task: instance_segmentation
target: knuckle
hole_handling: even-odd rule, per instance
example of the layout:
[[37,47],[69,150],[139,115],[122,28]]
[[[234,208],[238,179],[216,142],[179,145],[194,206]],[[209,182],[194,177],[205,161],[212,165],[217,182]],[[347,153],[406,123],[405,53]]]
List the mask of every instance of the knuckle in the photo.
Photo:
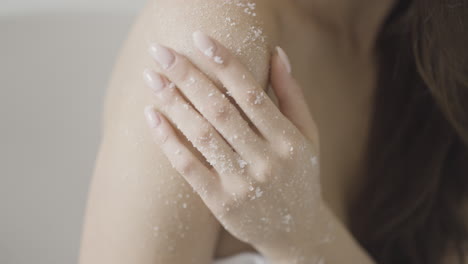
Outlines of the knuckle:
[[281,159],[290,159],[294,157],[295,153],[297,153],[299,149],[300,144],[294,138],[296,137],[280,137],[280,141],[279,139],[280,144],[277,144],[277,148],[278,157]]
[[249,104],[259,107],[261,106],[266,98],[266,96],[262,89],[256,88],[249,90],[246,93],[246,99]]
[[268,158],[270,159],[262,159],[264,160],[258,162],[258,166],[256,171],[254,177],[258,182],[263,183],[271,179],[273,174],[273,162],[272,158]]
[[210,114],[214,121],[219,122],[227,121],[232,111],[231,107],[226,102],[222,101],[223,102],[216,103],[210,110]]
[[162,132],[160,136],[160,145],[165,146],[169,141],[171,136],[166,130]]
[[210,142],[214,135],[214,131],[210,126],[206,125],[196,133],[196,140],[199,144],[204,145],[208,144]]

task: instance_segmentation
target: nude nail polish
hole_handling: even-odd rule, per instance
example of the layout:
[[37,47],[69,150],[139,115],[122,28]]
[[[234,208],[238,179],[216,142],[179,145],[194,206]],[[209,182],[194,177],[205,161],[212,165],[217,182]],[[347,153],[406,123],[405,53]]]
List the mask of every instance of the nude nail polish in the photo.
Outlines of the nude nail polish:
[[158,115],[155,111],[153,107],[154,106],[147,106],[145,109],[145,116],[148,124],[151,128],[155,128],[159,125],[161,121]]
[[215,43],[205,34],[200,31],[197,31],[193,33],[193,38],[195,46],[203,53],[208,57],[212,58],[214,55],[216,48]]
[[149,49],[149,51],[152,56],[160,66],[164,69],[168,69],[174,63],[175,59],[175,57],[171,50],[165,47],[158,44],[152,44]]
[[290,72],[291,74],[292,70],[289,58],[288,57],[284,51],[281,47],[277,46],[276,49],[279,56],[283,64],[286,68],[289,74]]
[[166,84],[160,75],[156,73],[149,69],[145,69],[143,73],[143,77],[148,87],[149,86],[154,92],[158,92],[162,90],[166,85]]

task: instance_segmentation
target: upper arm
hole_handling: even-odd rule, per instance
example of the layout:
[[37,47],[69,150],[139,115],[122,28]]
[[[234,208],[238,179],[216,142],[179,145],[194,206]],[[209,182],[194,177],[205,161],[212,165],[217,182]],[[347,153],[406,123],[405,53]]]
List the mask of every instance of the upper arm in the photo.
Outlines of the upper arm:
[[80,260],[81,264],[100,263],[211,263],[216,245],[219,226],[216,220],[191,188],[172,166],[151,138],[143,116],[143,107],[152,102],[151,93],[145,86],[142,79],[142,71],[153,64],[147,52],[149,44],[154,41],[167,45],[190,57],[194,54],[191,37],[193,31],[201,29],[227,45],[252,71],[257,79],[266,87],[268,79],[270,52],[276,37],[272,0],[256,0],[255,15],[236,3],[246,3],[255,1],[201,0],[154,0],[149,2],[135,24],[123,48],[114,70],[107,94],[103,136],[90,189],[83,233]]

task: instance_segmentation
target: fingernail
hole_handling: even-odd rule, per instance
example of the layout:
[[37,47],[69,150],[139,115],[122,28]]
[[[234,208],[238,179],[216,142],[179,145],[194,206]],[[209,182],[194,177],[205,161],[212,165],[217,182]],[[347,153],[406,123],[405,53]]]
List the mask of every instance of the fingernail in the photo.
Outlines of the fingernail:
[[158,74],[149,69],[145,69],[143,73],[143,76],[146,83],[153,91],[158,92],[162,90],[166,85],[166,84],[162,77]]
[[155,111],[153,107],[154,106],[147,106],[145,109],[145,116],[148,124],[151,128],[155,128],[159,125],[161,121],[158,115]]
[[292,70],[289,58],[288,57],[284,51],[281,47],[277,46],[276,49],[279,56],[283,64],[286,68],[289,74],[290,72],[291,74]]
[[158,63],[162,68],[167,69],[174,63],[175,59],[175,57],[173,53],[167,48],[158,44],[152,44],[149,49],[149,51],[152,56]]
[[203,53],[208,57],[213,58],[216,47],[214,42],[205,34],[200,31],[197,31],[193,33],[193,38],[195,46]]

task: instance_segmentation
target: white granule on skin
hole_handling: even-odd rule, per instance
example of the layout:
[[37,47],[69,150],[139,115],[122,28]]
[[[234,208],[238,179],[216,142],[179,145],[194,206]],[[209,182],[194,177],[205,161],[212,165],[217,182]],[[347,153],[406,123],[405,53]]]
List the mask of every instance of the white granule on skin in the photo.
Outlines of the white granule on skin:
[[184,209],[187,208],[187,204],[185,203],[183,203],[182,206]]
[[211,93],[208,94],[208,97],[211,97],[215,94],[211,92]]
[[238,163],[241,169],[242,168],[243,169],[244,167],[245,169],[245,167],[248,163],[245,161],[241,159],[240,160],[239,158]]
[[217,64],[223,64],[224,62],[224,60],[220,57],[218,56],[216,56],[215,55],[214,60]]
[[254,187],[250,185],[249,187],[249,191],[253,191],[255,188]]
[[176,155],[179,155],[181,152],[180,148],[179,150],[178,148],[175,152]]
[[262,103],[265,99],[265,98],[262,92],[258,92],[254,90],[247,91],[248,94],[256,94],[255,99],[253,103],[257,105]]
[[195,83],[196,81],[194,77],[190,77],[189,80],[188,86],[189,85],[191,85]]
[[211,48],[206,49],[204,52],[205,55],[211,58],[214,56],[214,47],[209,47]]
[[189,104],[185,103],[186,104],[183,104],[184,109],[188,110],[189,108]]
[[254,102],[254,104],[259,105],[257,104],[261,104],[264,100],[265,99],[262,93],[258,93]]
[[255,194],[257,198],[260,198],[262,196],[263,192],[258,186],[255,191]]
[[168,86],[169,89],[174,89],[176,87],[175,83],[171,82]]

